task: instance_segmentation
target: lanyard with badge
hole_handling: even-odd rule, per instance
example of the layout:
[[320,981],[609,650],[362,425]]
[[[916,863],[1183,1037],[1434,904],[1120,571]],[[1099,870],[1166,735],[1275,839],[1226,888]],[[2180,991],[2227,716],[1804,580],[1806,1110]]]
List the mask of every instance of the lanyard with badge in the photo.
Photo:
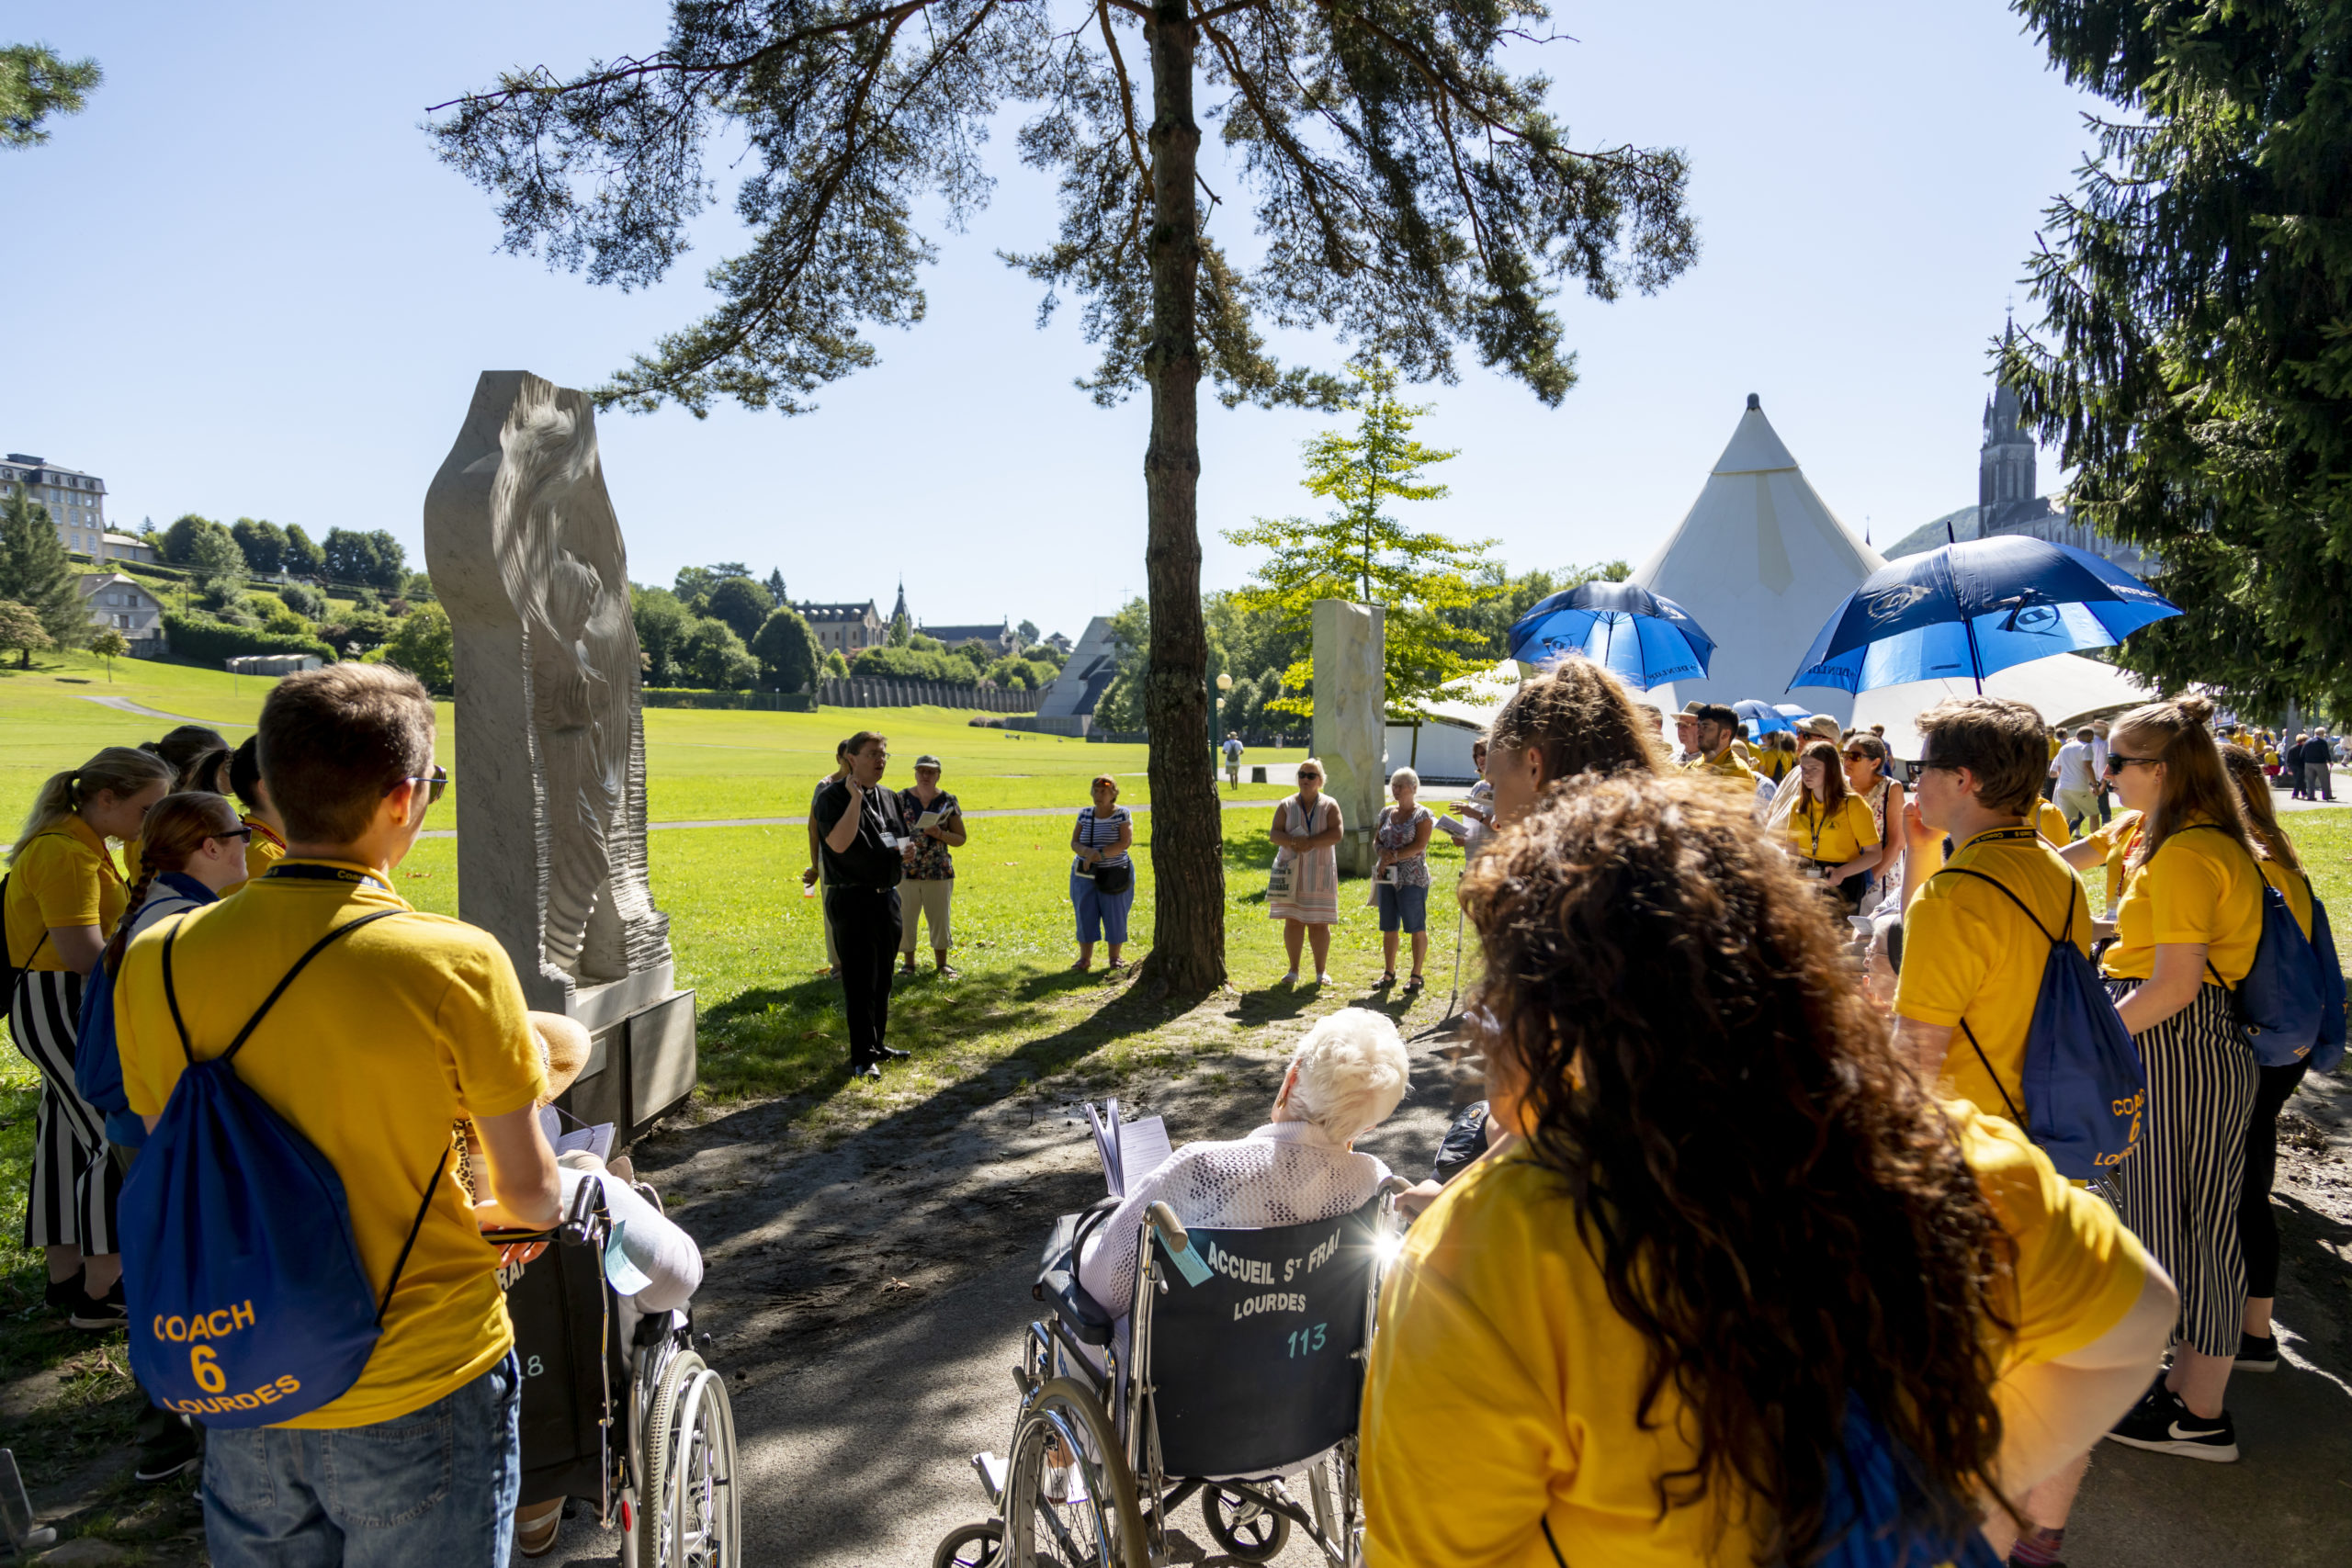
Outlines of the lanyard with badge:
[[306,863],[277,864],[263,874],[263,880],[340,882],[349,886],[361,886],[372,884],[387,893],[394,893],[388,883],[375,874],[356,871],[345,867]]

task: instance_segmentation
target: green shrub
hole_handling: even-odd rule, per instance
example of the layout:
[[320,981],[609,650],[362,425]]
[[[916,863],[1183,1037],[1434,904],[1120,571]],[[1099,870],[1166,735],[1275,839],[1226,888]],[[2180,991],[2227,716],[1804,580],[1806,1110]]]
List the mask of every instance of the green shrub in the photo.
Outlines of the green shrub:
[[206,615],[166,612],[162,619],[173,654],[199,662],[219,664],[229,659],[246,655],[306,654],[332,661],[334,651],[313,636],[283,633],[225,625]]

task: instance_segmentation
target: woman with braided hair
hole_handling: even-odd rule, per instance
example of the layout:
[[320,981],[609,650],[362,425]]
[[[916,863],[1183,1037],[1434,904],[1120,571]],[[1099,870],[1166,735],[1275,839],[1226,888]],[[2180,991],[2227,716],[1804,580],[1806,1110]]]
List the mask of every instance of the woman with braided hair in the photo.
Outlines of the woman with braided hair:
[[124,1322],[114,1224],[120,1181],[107,1159],[102,1119],[74,1087],[75,1031],[85,982],[128,901],[128,888],[107,840],[136,839],[147,810],[169,790],[175,771],[146,750],[107,747],[81,766],[49,777],[14,842],[0,912],[11,984],[7,1002],[11,1039],[42,1076],[23,1244],[47,1249],[49,1308],[64,1313],[76,1327],[104,1331]]

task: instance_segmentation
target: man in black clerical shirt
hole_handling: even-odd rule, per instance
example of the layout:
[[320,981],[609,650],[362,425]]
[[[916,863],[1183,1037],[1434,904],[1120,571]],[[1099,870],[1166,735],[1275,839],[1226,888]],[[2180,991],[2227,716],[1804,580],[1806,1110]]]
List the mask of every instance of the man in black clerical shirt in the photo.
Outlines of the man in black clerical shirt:
[[884,1043],[894,966],[902,931],[899,887],[907,847],[893,795],[879,787],[888,761],[887,739],[878,733],[860,731],[843,744],[843,775],[819,791],[813,812],[823,860],[826,911],[832,927],[844,991],[853,1077],[879,1078],[881,1062],[909,1055]]

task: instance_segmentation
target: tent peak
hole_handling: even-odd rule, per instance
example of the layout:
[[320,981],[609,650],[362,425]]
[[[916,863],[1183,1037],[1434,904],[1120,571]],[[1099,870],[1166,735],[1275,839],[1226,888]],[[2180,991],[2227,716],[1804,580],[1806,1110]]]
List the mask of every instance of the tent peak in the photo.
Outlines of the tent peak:
[[1778,436],[1760,407],[1760,400],[1752,393],[1732,437],[1712,469],[1716,475],[1797,469],[1800,466]]

